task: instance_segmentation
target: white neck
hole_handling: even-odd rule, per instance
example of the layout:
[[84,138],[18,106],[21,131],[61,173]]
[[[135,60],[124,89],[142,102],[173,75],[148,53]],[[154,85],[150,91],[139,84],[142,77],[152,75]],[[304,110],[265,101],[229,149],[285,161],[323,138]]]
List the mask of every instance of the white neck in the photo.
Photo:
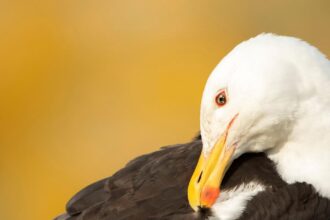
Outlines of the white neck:
[[269,158],[275,162],[277,170],[283,179],[288,183],[299,182],[305,182],[313,185],[318,192],[323,196],[330,198],[330,115],[329,101],[325,101],[323,105],[321,104],[319,99],[314,101],[319,103],[315,106],[313,101],[309,101],[298,115],[299,121],[298,119],[288,139],[283,146],[270,150],[268,153]]

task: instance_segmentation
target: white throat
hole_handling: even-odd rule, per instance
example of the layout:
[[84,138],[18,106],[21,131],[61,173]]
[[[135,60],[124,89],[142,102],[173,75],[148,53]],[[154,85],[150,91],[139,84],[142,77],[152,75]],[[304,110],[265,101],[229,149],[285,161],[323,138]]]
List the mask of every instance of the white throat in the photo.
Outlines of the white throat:
[[[283,145],[271,150],[267,152],[269,158],[274,161],[277,170],[281,177],[288,183],[299,182],[305,182],[311,184],[324,197],[330,198],[330,131],[330,113],[330,112],[326,114],[316,113],[312,115],[308,115],[304,116],[304,120],[300,120],[292,132],[288,139]],[[316,120],[319,123],[315,123]]]

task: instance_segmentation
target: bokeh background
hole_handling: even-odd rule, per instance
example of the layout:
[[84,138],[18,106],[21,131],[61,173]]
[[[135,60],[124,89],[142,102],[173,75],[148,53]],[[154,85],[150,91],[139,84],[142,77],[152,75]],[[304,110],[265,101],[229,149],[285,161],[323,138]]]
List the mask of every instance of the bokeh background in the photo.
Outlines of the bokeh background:
[[50,0],[38,1],[0,0],[0,220],[43,220],[50,219],[64,211],[64,204],[75,192],[92,182],[110,175],[135,156],[156,150],[161,146],[189,141],[199,131],[199,104],[204,84],[210,72],[222,57],[241,41],[263,32],[272,32],[300,37],[320,48],[326,55],[330,55],[330,0],[276,0],[272,1],[256,0],[178,0],[174,1],[136,0],[69,0]]

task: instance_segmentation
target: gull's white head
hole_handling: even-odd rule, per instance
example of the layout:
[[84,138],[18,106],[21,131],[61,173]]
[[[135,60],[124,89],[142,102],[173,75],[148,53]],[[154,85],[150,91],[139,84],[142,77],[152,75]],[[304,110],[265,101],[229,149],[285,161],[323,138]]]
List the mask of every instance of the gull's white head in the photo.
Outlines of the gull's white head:
[[[262,34],[236,46],[218,65],[211,74],[206,84],[202,99],[200,120],[203,145],[203,154],[194,174],[197,179],[197,183],[191,183],[188,190],[192,193],[201,194],[199,199],[188,195],[191,205],[210,207],[218,193],[208,189],[216,186],[222,178],[231,161],[246,152],[257,152],[276,149],[278,151],[289,142],[301,142],[301,148],[311,147],[308,138],[311,134],[309,129],[313,126],[322,112],[330,110],[330,64],[328,59],[314,47],[296,38],[266,34]],[[220,163],[222,168],[214,173],[214,167],[218,167]],[[326,127],[330,130],[330,122],[327,118]],[[192,181],[196,181],[193,176]],[[217,181],[213,176],[217,176]]]
[[304,116],[303,112],[304,104],[308,105],[325,95],[317,90],[322,90],[320,82],[329,84],[330,74],[325,75],[322,68],[329,67],[329,62],[317,49],[298,39],[291,37],[278,36],[270,34],[263,34],[240,44],[224,58],[211,74],[206,84],[201,105],[201,130],[204,152],[208,154],[230,121],[237,114],[237,118],[230,129],[227,142],[227,147],[236,145],[236,156],[242,153],[261,151],[280,146],[282,142],[287,140],[297,120]]

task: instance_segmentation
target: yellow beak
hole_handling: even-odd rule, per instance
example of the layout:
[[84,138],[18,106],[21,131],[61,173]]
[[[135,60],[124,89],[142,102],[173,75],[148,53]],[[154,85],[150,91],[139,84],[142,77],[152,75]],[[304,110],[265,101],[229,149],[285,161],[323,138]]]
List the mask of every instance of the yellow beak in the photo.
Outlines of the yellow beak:
[[199,160],[189,183],[188,190],[188,198],[190,206],[196,211],[197,211],[199,207],[204,208],[210,208],[215,202],[219,195],[220,191],[219,187],[220,185],[231,158],[235,150],[235,146],[226,147],[226,141],[228,134],[228,132],[234,120],[236,119],[237,115],[235,115],[228,125],[226,130],[216,143],[211,152],[208,156],[205,156],[202,151]]

